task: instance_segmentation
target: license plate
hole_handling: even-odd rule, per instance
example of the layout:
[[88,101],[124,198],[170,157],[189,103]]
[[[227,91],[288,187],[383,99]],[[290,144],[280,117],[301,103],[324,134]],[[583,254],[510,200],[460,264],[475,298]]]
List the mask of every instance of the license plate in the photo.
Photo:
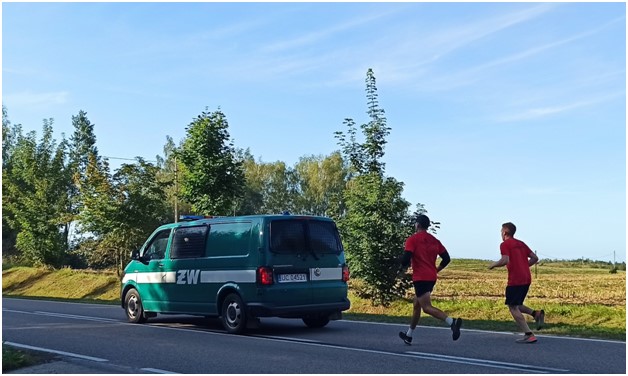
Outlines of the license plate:
[[306,274],[279,274],[278,277],[278,283],[295,282],[305,282],[307,281]]

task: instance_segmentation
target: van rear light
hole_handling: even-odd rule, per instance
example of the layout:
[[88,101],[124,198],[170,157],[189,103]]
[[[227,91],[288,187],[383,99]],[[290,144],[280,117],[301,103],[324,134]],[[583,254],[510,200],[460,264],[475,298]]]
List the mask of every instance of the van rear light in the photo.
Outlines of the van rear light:
[[347,282],[348,282],[350,278],[350,274],[349,269],[347,266],[343,266],[342,271],[342,281]]
[[268,267],[258,267],[257,272],[257,282],[262,285],[272,285],[273,283],[273,273],[272,268]]

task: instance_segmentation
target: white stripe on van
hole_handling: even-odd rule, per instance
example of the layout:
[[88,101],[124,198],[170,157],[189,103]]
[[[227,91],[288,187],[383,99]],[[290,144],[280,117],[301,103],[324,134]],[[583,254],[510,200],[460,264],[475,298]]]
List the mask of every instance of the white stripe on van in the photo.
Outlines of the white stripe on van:
[[135,281],[137,283],[160,284],[158,283],[176,283],[176,272],[137,272],[133,273],[126,273],[121,283],[126,283],[131,280]]
[[[256,282],[256,270],[228,270],[226,271],[200,271],[200,283],[216,283],[223,282],[252,283]],[[122,283],[126,283],[132,280],[137,283],[148,284],[177,283],[177,272],[182,272],[185,277],[189,277],[186,273],[189,270],[178,270],[180,271],[160,272],[137,272],[125,274]],[[184,282],[179,281],[180,284],[191,284],[186,278]]]
[[[176,283],[185,284],[196,284],[197,282],[204,283],[222,283],[226,282],[247,283],[256,283],[256,270],[226,270],[204,271],[196,269],[191,271],[200,271],[200,278],[196,277],[192,280],[189,274],[190,270],[183,270],[164,272],[140,272],[126,273],[121,283],[126,283],[132,280],[137,283],[146,284]],[[310,280],[315,281],[338,280],[342,280],[342,268],[310,268]],[[185,279],[177,280],[177,273],[182,274]]]
[[203,283],[208,283],[225,282],[229,281],[243,283],[252,283],[256,282],[256,270],[229,270],[227,271],[201,271],[200,282]]
[[331,280],[342,280],[342,268],[310,268],[310,280],[314,281]]
[[136,281],[138,283],[176,283],[176,272],[150,272],[146,273],[138,273]]

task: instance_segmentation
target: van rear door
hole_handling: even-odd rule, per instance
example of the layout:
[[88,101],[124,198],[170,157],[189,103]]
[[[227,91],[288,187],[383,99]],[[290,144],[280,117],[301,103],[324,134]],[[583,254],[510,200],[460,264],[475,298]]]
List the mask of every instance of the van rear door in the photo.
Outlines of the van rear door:
[[287,305],[305,305],[336,302],[340,302],[346,298],[347,290],[346,283],[342,282],[342,268],[345,263],[341,242],[334,222],[330,219],[317,217],[290,217],[273,219],[270,224],[270,252],[272,259],[271,265],[274,271],[275,290],[282,295],[273,298],[279,299]]
[[317,256],[311,261],[310,270],[310,276],[312,299],[317,303],[329,303],[342,302],[347,296],[347,284],[343,280],[343,269],[346,265],[342,245],[338,231],[334,222],[330,220],[327,221],[319,220],[308,221],[308,246],[313,256]]

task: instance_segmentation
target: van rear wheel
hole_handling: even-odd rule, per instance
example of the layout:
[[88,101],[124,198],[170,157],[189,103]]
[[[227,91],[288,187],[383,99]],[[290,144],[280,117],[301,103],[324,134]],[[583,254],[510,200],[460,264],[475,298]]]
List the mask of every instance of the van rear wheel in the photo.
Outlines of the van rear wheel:
[[125,296],[125,312],[127,316],[129,322],[134,323],[142,323],[146,321],[146,318],[141,299],[139,294],[137,290],[131,287]]
[[302,319],[303,321],[308,327],[313,328],[321,328],[325,326],[329,323],[330,320],[328,316],[309,316],[307,317],[303,317]]
[[247,318],[246,308],[242,300],[238,294],[231,293],[227,296],[223,302],[221,311],[222,313],[221,320],[224,327],[228,333],[237,334],[243,333],[246,328]]

